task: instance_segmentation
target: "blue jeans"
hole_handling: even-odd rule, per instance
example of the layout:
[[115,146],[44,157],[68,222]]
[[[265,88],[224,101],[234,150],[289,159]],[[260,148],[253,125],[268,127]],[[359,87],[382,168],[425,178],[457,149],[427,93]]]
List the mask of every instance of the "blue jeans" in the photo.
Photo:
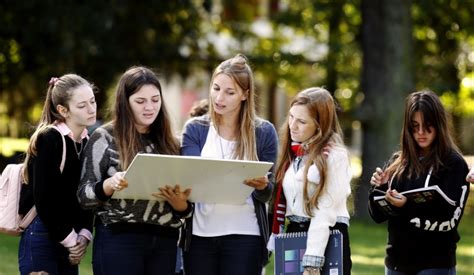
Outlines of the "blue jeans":
[[261,249],[262,241],[260,236],[244,235],[230,235],[215,237],[202,237],[193,235],[190,244],[189,251],[184,252],[184,267],[186,275],[243,275],[260,275],[263,267],[262,262]]
[[149,274],[158,275],[171,275],[175,273],[177,249],[177,239],[146,233],[138,233],[116,232],[107,227],[102,224],[97,224],[93,245],[93,258],[92,262],[94,275],[101,275],[119,274],[124,275],[128,274],[133,275]]
[[182,249],[180,248],[178,248],[177,255],[176,266],[175,270],[175,274],[182,274],[183,270],[183,258]]
[[408,273],[395,271],[385,267],[385,275],[456,275],[456,269],[455,267],[449,268],[442,268],[426,269],[419,271],[415,273]]
[[19,269],[21,274],[28,274],[35,271],[43,271],[47,272],[51,275],[59,274],[63,275],[78,275],[78,265],[71,265],[68,259],[69,251],[58,242],[51,240],[49,237],[48,231],[43,223],[38,216],[37,216],[21,235],[18,254]]

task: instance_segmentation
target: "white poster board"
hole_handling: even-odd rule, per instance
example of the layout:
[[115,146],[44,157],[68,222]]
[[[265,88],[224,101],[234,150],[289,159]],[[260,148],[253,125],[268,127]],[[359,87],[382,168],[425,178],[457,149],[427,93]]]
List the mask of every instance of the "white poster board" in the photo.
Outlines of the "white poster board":
[[212,159],[190,156],[178,156],[151,154],[137,154],[125,174],[125,178],[128,182],[128,187],[119,192],[115,192],[112,197],[116,199],[133,199],[158,200],[150,194],[155,192],[159,192],[159,187],[163,187],[167,185],[173,186],[177,184],[181,185],[181,190],[192,187],[192,191],[189,200],[193,202],[200,202],[226,204],[244,204],[249,195],[253,192],[254,188],[247,186],[242,182],[246,179],[265,176],[274,163],[268,162],[233,160]]

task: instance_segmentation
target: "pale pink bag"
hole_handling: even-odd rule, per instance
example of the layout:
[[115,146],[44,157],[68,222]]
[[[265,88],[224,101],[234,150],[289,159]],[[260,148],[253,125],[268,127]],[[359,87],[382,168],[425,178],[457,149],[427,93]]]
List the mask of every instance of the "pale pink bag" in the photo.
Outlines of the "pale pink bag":
[[[0,177],[0,233],[5,233],[10,235],[19,236],[29,225],[37,215],[36,208],[34,205],[32,208],[24,217],[18,214],[20,198],[21,187],[23,183],[23,164],[9,164],[3,171]],[[60,166],[60,171],[62,172],[64,168],[66,156],[66,145],[64,137],[60,132],[63,142],[63,149],[62,160]],[[49,126],[59,131],[59,129],[55,126]]]

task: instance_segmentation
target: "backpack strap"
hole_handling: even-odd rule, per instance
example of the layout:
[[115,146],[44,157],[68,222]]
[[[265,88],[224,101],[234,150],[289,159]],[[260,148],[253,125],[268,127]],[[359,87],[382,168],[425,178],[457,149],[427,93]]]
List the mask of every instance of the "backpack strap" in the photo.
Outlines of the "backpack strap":
[[63,147],[62,156],[62,160],[60,165],[60,169],[62,173],[63,172],[65,164],[66,156],[66,142],[64,136],[61,132],[57,126],[53,125],[49,126],[59,132],[62,139]]

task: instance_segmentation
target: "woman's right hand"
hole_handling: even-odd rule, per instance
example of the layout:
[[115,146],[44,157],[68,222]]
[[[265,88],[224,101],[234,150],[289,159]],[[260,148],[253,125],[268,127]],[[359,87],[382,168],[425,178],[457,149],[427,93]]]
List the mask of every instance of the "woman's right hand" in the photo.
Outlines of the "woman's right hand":
[[191,188],[188,188],[182,191],[180,185],[175,185],[174,187],[167,185],[159,188],[160,192],[156,192],[152,193],[153,196],[160,199],[163,199],[169,203],[176,211],[181,212],[186,210],[188,206],[188,198],[191,193]]
[[318,268],[305,267],[304,270],[303,275],[320,275],[321,273],[320,269]]
[[466,181],[474,184],[474,165],[473,165],[470,170],[466,177]]
[[375,186],[377,186],[377,187],[387,183],[388,181],[388,175],[379,167],[377,167],[371,178],[370,183]]
[[78,265],[81,261],[84,256],[85,256],[87,248],[89,241],[83,236],[79,235],[77,239],[77,242],[75,246],[68,248],[69,254],[68,258],[70,263],[73,265]]
[[103,186],[104,192],[107,196],[111,196],[115,191],[120,191],[128,187],[128,183],[124,178],[125,172],[116,172],[113,176],[105,180]]

